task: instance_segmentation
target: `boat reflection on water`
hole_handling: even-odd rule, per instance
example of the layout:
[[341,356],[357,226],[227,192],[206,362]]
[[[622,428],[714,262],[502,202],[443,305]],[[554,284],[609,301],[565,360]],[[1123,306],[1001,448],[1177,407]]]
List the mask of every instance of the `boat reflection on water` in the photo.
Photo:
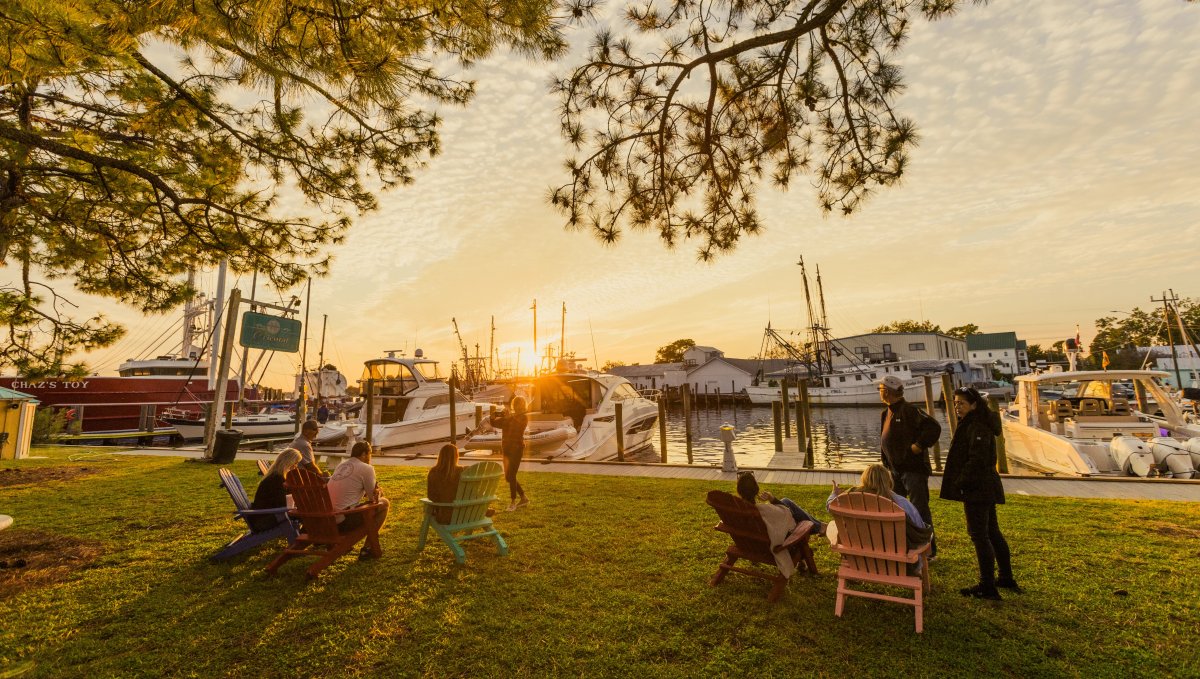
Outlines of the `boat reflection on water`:
[[[720,427],[727,423],[735,427],[734,451],[738,465],[754,467],[766,466],[796,468],[804,467],[805,455],[798,450],[793,411],[792,437],[783,440],[784,451],[779,453],[774,451],[774,430],[770,411],[745,405],[695,410],[692,414],[693,463],[705,465],[721,465],[725,445],[718,438]],[[811,412],[813,427],[814,466],[818,468],[861,469],[880,460],[880,408],[813,408]],[[669,410],[667,420],[667,447],[669,463],[686,464],[685,425],[681,409],[677,407]],[[659,436],[656,428],[652,448],[633,455],[630,459],[645,462],[660,461]],[[944,455],[949,446],[950,432],[944,411],[935,408],[935,417],[942,425],[941,447]]]

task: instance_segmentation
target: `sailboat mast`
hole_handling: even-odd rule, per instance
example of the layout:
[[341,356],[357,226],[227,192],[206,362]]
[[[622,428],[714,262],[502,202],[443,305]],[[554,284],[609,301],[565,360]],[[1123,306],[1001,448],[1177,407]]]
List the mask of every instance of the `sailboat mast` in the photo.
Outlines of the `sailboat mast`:
[[323,378],[324,362],[323,358],[327,323],[327,314],[323,314],[323,320],[321,340],[317,373],[317,393],[316,398],[318,407],[320,407],[322,398],[322,382]]
[[491,318],[491,329],[489,345],[489,353],[488,368],[489,378],[494,378],[496,374],[496,366],[493,360],[495,353],[495,343],[494,341],[495,333],[494,314]]
[[801,257],[798,263],[801,269],[810,333],[812,351],[816,361],[817,372],[822,373],[821,358],[819,347],[819,337],[817,329],[817,323],[814,317],[814,312],[806,270],[803,258]]
[[[818,263],[816,267],[817,276],[816,277],[820,309],[820,323],[822,334],[828,332],[829,327],[827,319],[825,300],[823,292],[823,286]],[[827,342],[825,344],[825,350],[821,353],[826,353],[827,364],[832,370],[832,352]]]

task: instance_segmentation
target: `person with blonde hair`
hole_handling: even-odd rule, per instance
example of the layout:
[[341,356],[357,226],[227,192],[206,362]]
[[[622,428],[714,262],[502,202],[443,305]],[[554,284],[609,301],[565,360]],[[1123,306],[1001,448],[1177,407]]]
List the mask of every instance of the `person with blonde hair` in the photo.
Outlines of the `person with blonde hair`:
[[511,399],[509,410],[491,415],[489,420],[492,425],[500,427],[502,432],[502,441],[501,448],[505,477],[510,489],[510,504],[505,511],[513,511],[520,507],[527,506],[530,502],[517,478],[517,475],[524,452],[524,434],[528,423],[527,406],[524,398],[517,396]]
[[862,473],[859,486],[844,491],[834,480],[832,491],[827,502],[827,508],[842,492],[866,492],[890,499],[898,505],[905,513],[908,538],[912,546],[928,542],[932,537],[932,525],[925,522],[918,509],[906,498],[893,490],[892,481],[892,473],[882,464],[877,463],[868,466]]
[[[284,486],[286,475],[300,463],[302,456],[300,452],[294,448],[287,448],[279,453],[256,488],[254,499],[251,505],[252,510],[271,509],[287,506],[286,493]],[[256,515],[247,517],[252,530],[257,531],[269,530],[278,523],[278,515]]]

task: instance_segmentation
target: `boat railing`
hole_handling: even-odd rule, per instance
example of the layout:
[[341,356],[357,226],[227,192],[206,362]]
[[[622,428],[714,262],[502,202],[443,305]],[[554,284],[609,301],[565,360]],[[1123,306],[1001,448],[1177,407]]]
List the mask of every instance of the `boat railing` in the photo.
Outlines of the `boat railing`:
[[638,394],[642,397],[657,403],[661,398],[663,393],[661,389],[642,389],[638,390]]

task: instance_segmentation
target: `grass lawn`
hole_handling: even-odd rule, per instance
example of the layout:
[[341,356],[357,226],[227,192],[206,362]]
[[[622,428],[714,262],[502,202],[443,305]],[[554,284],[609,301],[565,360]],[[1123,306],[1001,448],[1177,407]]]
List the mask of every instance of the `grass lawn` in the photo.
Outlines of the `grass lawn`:
[[[82,449],[41,448],[50,459],[0,462],[0,513],[15,516],[15,526],[0,533],[0,559],[27,558],[26,567],[0,569],[0,678],[23,669],[26,677],[195,676],[680,676],[1200,676],[1200,507],[1195,504],[1012,497],[1000,510],[1000,523],[1013,549],[1016,576],[1027,591],[995,602],[964,599],[957,589],[974,583],[976,567],[959,503],[933,502],[942,556],[932,569],[934,592],[927,598],[924,635],[914,634],[912,607],[853,598],[841,619],[833,617],[837,560],[822,540],[814,546],[820,575],[794,578],[781,602],[766,604],[767,582],[733,573],[717,588],[706,585],[729,543],[703,499],[713,482],[524,473],[532,507],[495,517],[512,553],[499,558],[492,543],[468,542],[468,563],[460,568],[436,535],[422,554],[415,551],[425,470],[381,467],[378,476],[394,507],[381,537],[385,556],[377,562],[343,558],[311,583],[303,575],[311,560],[293,560],[274,578],[262,571],[277,551],[273,545],[223,565],[206,559],[243,528],[229,519],[232,505],[212,466],[170,458],[107,456],[71,461]],[[825,488],[767,486],[824,517]],[[258,480],[252,461],[231,465],[251,494]]]

